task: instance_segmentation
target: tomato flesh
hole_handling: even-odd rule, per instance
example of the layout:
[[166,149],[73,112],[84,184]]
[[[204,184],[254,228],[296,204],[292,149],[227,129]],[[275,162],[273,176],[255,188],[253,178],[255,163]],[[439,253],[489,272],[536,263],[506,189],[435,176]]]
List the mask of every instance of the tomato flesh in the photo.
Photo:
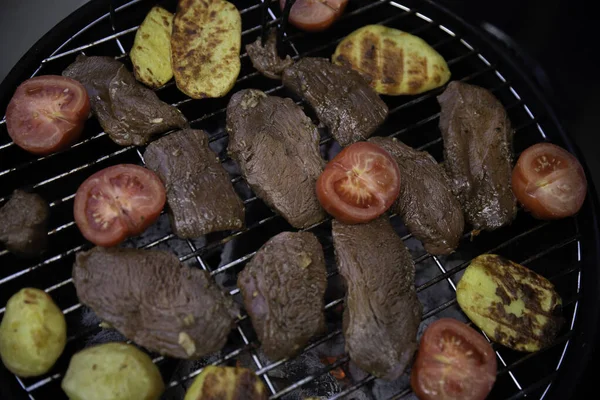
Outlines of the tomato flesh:
[[557,219],[573,215],[579,211],[584,201],[587,190],[587,182],[582,166],[575,157],[565,150],[555,145],[548,143],[539,143],[528,148],[521,155],[513,171],[512,180],[512,189],[519,202],[536,218],[545,219]]
[[[330,27],[342,14],[349,0],[297,0],[291,8],[289,18],[290,23],[300,29],[312,32],[322,31]],[[280,7],[283,12],[285,6],[286,0],[280,0]]]
[[366,142],[358,142],[342,150],[327,166],[317,181],[317,196],[324,209],[341,222],[352,224],[366,222],[376,218],[385,212],[391,206],[398,196],[400,188],[400,172],[396,163],[390,155],[382,147]]
[[6,116],[7,130],[14,143],[25,150],[35,154],[46,155],[62,149],[73,143],[79,138],[90,111],[90,102],[85,88],[78,82],[72,79],[60,76],[47,75],[32,78],[24,82],[18,87],[7,108]]
[[74,208],[75,221],[85,238],[97,245],[107,247],[116,245],[128,237],[137,235],[141,233],[158,218],[166,200],[165,188],[161,181],[152,171],[136,165],[128,164],[123,164],[104,169],[89,177],[79,188],[76,194]]
[[434,322],[427,328],[422,337],[416,360],[411,373],[411,386],[420,400],[483,400],[491,390],[496,378],[497,365],[494,352],[490,344],[478,333],[473,329],[459,321],[447,317]]

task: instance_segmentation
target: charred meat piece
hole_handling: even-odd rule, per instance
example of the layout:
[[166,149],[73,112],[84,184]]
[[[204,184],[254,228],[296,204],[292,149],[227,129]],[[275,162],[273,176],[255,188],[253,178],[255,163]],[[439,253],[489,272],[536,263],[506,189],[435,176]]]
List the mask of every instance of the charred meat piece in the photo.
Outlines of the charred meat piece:
[[260,91],[252,89],[240,91],[233,95],[227,108],[227,130],[230,134],[228,152],[239,165],[246,180],[256,194],[280,214],[295,228],[305,228],[321,221],[326,217],[316,195],[315,183],[323,169],[324,163],[319,152],[319,134],[312,122],[292,100],[267,95]]
[[332,65],[327,59],[319,58],[304,58],[283,72],[283,84],[299,96],[305,99],[314,110],[320,121],[329,128],[331,135],[343,146],[369,138],[372,134],[386,119],[388,112],[388,107],[364,79],[356,72],[345,66]]
[[89,96],[92,110],[98,119],[102,127],[115,143],[124,146],[146,144],[154,134],[162,133],[174,128],[182,128],[187,126],[187,120],[177,108],[161,101],[154,92],[136,81],[134,77],[122,63],[110,57],[93,56],[89,57],[81,55],[63,72],[64,76],[77,80],[85,86]]
[[389,152],[398,164],[402,177],[399,198],[389,210],[400,215],[404,223],[412,234],[423,243],[425,250],[436,255],[452,253],[457,247],[464,228],[464,218],[460,203],[452,192],[443,169],[428,152],[416,150],[395,139],[385,137],[375,137],[368,140],[382,147]]
[[0,208],[0,242],[4,243],[7,249],[14,254],[24,257],[34,257],[39,255],[46,250],[48,241],[47,228],[47,222],[49,215],[49,206],[39,195],[25,192],[21,190],[15,190],[6,204]]
[[324,295],[327,285],[326,270],[323,251],[321,246],[314,234],[307,232],[283,232],[272,238],[262,247],[239,275],[238,284],[243,296],[245,306],[250,316],[265,354],[272,360],[295,356],[308,342],[310,338],[320,333],[325,329],[324,304]]
[[511,189],[512,159],[512,143],[513,131],[506,112],[501,103],[486,89],[453,80],[437,99],[441,107],[440,128],[444,144],[444,165],[450,177],[452,189],[457,196],[462,206],[466,220],[476,230],[493,230],[510,223],[517,216],[516,200]]
[[151,250],[96,247],[89,251],[78,253],[73,270],[73,279],[80,301],[91,308],[98,316],[134,342],[150,350],[161,354],[184,359],[195,359],[219,350],[225,343],[239,311],[230,297],[226,297],[212,281],[206,271],[181,265],[176,257],[168,252]]
[[346,225],[334,220],[332,224],[333,240],[338,268],[347,285],[347,292],[343,322],[344,335],[346,347],[350,357],[361,369],[383,379],[392,380],[398,378],[409,364],[417,347],[416,337],[423,309],[417,298],[414,284],[415,268],[412,258],[400,238],[393,229],[387,217],[381,217],[366,224]]
[[244,205],[235,192],[228,174],[223,168],[216,155],[209,147],[208,136],[203,131],[188,129],[171,134],[155,141],[148,146],[144,154],[146,166],[158,174],[165,185],[167,193],[167,200],[172,229],[177,236],[183,238],[194,238],[215,231],[243,228],[244,222]]
[[288,54],[285,59],[281,59],[278,55],[276,45],[276,29],[270,29],[266,42],[263,45],[261,36],[259,36],[256,41],[246,46],[246,50],[251,61],[254,67],[265,76],[272,79],[281,79],[282,72],[287,68],[293,65],[293,61]]

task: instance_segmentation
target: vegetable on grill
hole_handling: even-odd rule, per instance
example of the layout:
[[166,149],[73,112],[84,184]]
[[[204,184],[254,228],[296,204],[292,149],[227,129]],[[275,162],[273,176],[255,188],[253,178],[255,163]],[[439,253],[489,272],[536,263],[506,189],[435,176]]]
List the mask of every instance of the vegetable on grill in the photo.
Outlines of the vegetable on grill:
[[61,354],[66,344],[66,323],[63,313],[56,305],[48,294],[41,290],[33,288],[24,288],[11,297],[7,304],[5,313],[0,326],[0,356],[7,369],[19,376],[24,377],[39,376],[49,371]]
[[562,302],[551,283],[543,277],[520,265],[497,255],[485,254],[477,257],[471,262],[457,286],[457,300],[461,308],[474,323],[487,334],[490,339],[512,349],[531,352],[539,350],[552,342],[561,327],[563,320],[560,315]]
[[194,381],[187,391],[184,400],[207,400],[211,399],[232,400],[240,399],[249,400],[266,400],[268,397],[266,389],[261,380],[249,369],[237,367],[226,367],[208,366],[203,369],[201,373]]

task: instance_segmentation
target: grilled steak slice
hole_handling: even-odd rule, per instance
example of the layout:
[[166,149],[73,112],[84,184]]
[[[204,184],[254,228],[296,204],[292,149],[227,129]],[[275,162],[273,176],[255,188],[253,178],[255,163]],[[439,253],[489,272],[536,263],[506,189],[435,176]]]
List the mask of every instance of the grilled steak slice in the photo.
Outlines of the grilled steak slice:
[[404,223],[412,234],[423,243],[425,250],[432,254],[450,254],[456,249],[464,229],[464,218],[460,203],[452,192],[448,183],[448,179],[443,169],[428,152],[416,150],[395,139],[385,137],[372,137],[370,141],[382,147],[389,152],[398,164],[402,177],[399,197],[390,210],[400,215]]
[[188,129],[171,134],[152,142],[145,151],[144,156],[147,167],[156,172],[166,186],[169,213],[172,229],[177,236],[183,238],[195,238],[214,231],[243,228],[244,222],[244,204],[234,191],[228,174],[223,168],[216,155],[209,147],[208,136],[203,131]]
[[134,77],[121,62],[117,61],[111,57],[94,56],[88,57],[81,55],[63,72],[64,76],[75,79],[84,85],[89,95],[92,110],[98,119],[103,129],[115,143],[124,146],[146,144],[153,135],[165,132],[173,128],[182,128],[187,126],[187,120],[177,108],[161,101],[154,92],[136,81]]
[[265,76],[271,79],[281,79],[282,72],[288,67],[292,65],[293,61],[288,54],[284,60],[278,57],[276,45],[276,29],[270,29],[266,42],[262,45],[262,38],[259,36],[256,41],[246,46],[246,50],[251,61],[254,67]]
[[319,152],[319,134],[312,122],[292,100],[267,95],[259,90],[247,89],[238,92],[232,96],[227,108],[227,129],[230,135],[228,147],[229,154],[240,166],[242,173],[255,193],[296,228],[304,228],[319,222],[325,218],[325,214],[316,196],[316,181],[323,169],[324,163]]
[[493,230],[510,223],[516,216],[516,200],[511,189],[512,159],[512,141],[513,131],[506,112],[501,103],[486,89],[476,86],[453,81],[437,99],[441,106],[440,127],[444,143],[444,165],[450,177],[452,188],[461,203],[467,222],[471,224],[475,230]]
[[47,230],[47,222],[50,210],[48,205],[39,195],[25,192],[17,189],[12,193],[11,197],[4,206],[0,207],[0,242],[5,243],[6,249],[15,254],[24,257],[35,257],[46,251],[48,239]]
[[133,249],[96,247],[89,251],[78,253],[73,270],[73,279],[79,300],[91,308],[102,320],[107,322],[129,339],[146,348],[164,355],[186,359],[195,359],[221,349],[225,343],[239,311],[230,297],[226,297],[210,279],[208,273],[199,269],[181,265],[176,256],[164,251]]
[[408,251],[393,229],[387,217],[381,217],[366,224],[346,225],[334,220],[332,224],[333,240],[339,272],[346,282],[347,292],[343,322],[346,351],[357,366],[377,377],[388,380],[393,380],[399,377],[411,361],[417,346],[416,337],[423,309],[417,298],[414,285],[415,267],[412,259]]
[[345,66],[332,65],[327,59],[319,58],[303,58],[283,72],[283,84],[299,96],[305,99],[314,110],[320,121],[329,128],[330,133],[343,147],[352,143],[369,138],[372,134],[386,119],[388,112],[388,107],[364,79],[356,72]]
[[283,232],[272,238],[259,250],[252,260],[238,276],[238,286],[242,293],[245,306],[250,316],[265,354],[272,360],[295,356],[307,343],[309,339],[325,330],[324,303],[324,295],[327,285],[326,270],[323,251],[321,246],[314,234],[307,232]]

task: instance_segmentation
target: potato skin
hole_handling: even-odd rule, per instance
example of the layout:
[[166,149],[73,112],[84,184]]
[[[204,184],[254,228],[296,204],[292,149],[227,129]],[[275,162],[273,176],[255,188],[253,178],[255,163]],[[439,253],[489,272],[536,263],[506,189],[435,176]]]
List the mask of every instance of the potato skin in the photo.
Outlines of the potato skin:
[[483,254],[474,259],[468,267],[457,286],[457,301],[467,316],[494,341],[515,350],[531,352],[536,351],[550,344],[558,333],[564,320],[560,315],[562,302],[553,285],[543,277],[518,264],[493,254]]
[[230,400],[267,400],[268,396],[267,391],[261,380],[250,369],[235,367],[228,367],[206,366],[187,391],[184,400],[207,400],[211,399]]
[[440,54],[420,38],[399,30],[379,25],[367,25],[353,32],[340,42],[332,58],[332,63],[340,65],[346,65],[360,73],[368,80],[370,84],[378,93],[388,95],[415,95],[442,86],[450,79],[450,73],[447,63]]
[[157,400],[165,389],[161,374],[148,355],[132,345],[114,342],[97,345],[84,349],[73,356],[61,385],[70,400]]
[[0,355],[5,366],[16,375],[23,377],[39,376],[49,371],[63,351],[66,343],[66,323],[63,313],[56,305],[50,296],[41,290],[33,288],[24,288],[11,297],[7,304],[5,313],[0,326]]
[[168,82],[173,76],[173,71],[171,65],[171,35],[173,20],[174,16],[162,7],[156,6],[151,9],[138,29],[135,38],[133,46],[130,52],[130,56],[133,66],[134,75],[137,80],[152,88],[157,88],[162,86]]

